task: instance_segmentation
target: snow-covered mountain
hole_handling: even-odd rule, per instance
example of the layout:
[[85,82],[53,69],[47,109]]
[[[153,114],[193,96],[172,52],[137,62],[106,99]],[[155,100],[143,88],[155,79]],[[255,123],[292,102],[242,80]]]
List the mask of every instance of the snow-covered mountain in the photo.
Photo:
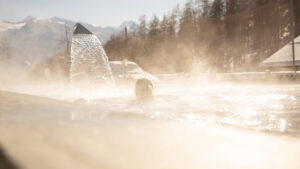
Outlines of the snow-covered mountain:
[[[0,60],[7,59],[12,60],[16,62],[25,63],[29,64],[42,61],[52,57],[66,49],[67,43],[67,39],[71,39],[73,28],[76,23],[77,22],[69,20],[56,17],[50,18],[36,18],[31,16],[27,16],[23,21],[17,22],[0,22]],[[117,33],[123,30],[125,26],[129,26],[129,30],[135,28],[136,24],[131,21],[126,21],[117,28],[113,27],[100,27],[87,23],[81,23],[96,35],[104,45],[107,42],[112,34]]]

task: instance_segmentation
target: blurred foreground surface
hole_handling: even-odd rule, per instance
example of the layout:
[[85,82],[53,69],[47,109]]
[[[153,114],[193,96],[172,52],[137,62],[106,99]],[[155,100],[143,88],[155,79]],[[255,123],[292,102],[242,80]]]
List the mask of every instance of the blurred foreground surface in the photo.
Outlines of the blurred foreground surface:
[[[136,103],[132,88],[113,87],[109,89],[101,90],[94,89],[81,91],[67,87],[40,86],[25,85],[5,87],[1,86],[0,99],[0,143],[10,157],[22,167],[30,169],[105,168],[151,169],[156,168],[166,169],[173,168],[265,168],[300,168],[299,158],[300,150],[300,103],[300,85],[239,85],[233,84],[213,85],[204,83],[192,85],[192,82],[162,81],[154,87],[156,97],[154,103]],[[25,93],[27,94],[17,94],[12,92]]]

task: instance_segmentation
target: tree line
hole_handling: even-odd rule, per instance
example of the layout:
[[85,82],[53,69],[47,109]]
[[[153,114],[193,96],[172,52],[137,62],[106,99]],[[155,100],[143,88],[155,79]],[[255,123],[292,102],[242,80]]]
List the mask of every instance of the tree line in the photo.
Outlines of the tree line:
[[260,63],[290,41],[292,37],[292,20],[296,20],[295,35],[300,34],[300,2],[294,0],[293,8],[295,12],[291,13],[292,4],[290,0],[188,0],[183,7],[177,6],[167,14],[161,17],[155,15],[148,21],[144,15],[140,17],[139,22],[134,30],[129,30],[125,29],[124,32],[111,36],[110,40],[104,46],[110,60],[121,60],[125,59],[136,62],[146,70],[155,73],[162,73],[189,72],[195,70],[206,72],[226,72],[249,71],[256,71],[261,70]]

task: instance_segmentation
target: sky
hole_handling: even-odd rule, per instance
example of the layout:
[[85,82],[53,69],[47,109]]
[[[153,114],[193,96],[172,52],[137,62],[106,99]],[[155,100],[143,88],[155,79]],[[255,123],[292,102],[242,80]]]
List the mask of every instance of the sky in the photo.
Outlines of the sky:
[[0,21],[10,21],[14,22],[23,20],[26,16],[30,15],[34,17],[49,18],[56,16],[61,18],[73,20],[73,21],[86,22],[100,26],[118,26],[124,21],[131,21],[129,20],[138,21],[141,15],[145,15],[148,19],[152,18],[154,14],[161,16],[169,12],[178,4],[182,6],[187,0],[116,0],[0,0]]

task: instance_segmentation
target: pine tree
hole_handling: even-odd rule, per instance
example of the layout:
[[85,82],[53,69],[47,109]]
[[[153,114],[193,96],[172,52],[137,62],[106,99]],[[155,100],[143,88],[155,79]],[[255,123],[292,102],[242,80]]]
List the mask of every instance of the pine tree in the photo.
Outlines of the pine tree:
[[161,31],[160,26],[160,22],[157,16],[155,15],[154,15],[152,20],[150,21],[149,26],[149,34],[148,36],[150,41],[152,41],[154,43],[158,41],[159,40]]
[[138,31],[138,35],[144,40],[145,40],[147,32],[147,29],[146,16],[144,15],[140,17],[139,20]]

